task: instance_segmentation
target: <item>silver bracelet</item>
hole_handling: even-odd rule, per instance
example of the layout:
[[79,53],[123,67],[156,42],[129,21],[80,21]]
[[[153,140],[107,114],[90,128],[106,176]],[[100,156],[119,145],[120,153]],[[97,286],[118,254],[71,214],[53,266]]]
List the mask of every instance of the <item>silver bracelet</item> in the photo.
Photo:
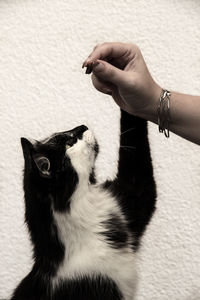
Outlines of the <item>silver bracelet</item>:
[[159,132],[164,133],[167,138],[169,138],[169,131],[170,113],[170,98],[171,94],[168,90],[164,89],[163,89],[160,97],[157,111],[158,115],[158,124]]

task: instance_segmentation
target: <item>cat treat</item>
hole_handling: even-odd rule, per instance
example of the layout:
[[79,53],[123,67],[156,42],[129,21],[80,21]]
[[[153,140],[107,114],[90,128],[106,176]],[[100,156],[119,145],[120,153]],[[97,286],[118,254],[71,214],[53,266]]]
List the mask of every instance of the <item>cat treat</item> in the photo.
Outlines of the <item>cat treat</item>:
[[93,70],[93,68],[94,62],[90,63],[87,65],[87,66],[85,74],[91,74]]

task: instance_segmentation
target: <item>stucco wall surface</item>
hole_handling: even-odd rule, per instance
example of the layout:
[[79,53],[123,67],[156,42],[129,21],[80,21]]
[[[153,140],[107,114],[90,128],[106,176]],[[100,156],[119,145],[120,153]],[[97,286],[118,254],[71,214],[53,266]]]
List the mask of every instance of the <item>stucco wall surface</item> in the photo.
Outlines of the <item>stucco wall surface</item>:
[[[23,136],[39,139],[58,131],[67,130],[77,125],[86,123],[92,128],[100,144],[101,150],[97,164],[99,181],[112,176],[116,169],[119,126],[119,110],[109,96],[98,93],[93,87],[89,76],[84,75],[80,65],[96,44],[106,41],[136,42],[141,49],[151,72],[160,85],[169,89],[192,94],[200,94],[200,2],[196,0],[162,0],[158,1],[108,0],[71,1],[63,0],[0,0],[0,7],[0,179],[0,299],[9,298],[12,290],[23,276],[31,269],[31,249],[26,228],[24,224],[24,209],[22,183],[23,158],[19,138]],[[137,300],[200,300],[200,151],[199,147],[172,134],[168,140],[158,133],[157,126],[149,123],[149,133],[154,167],[158,190],[157,210],[144,238],[138,261],[139,281]]]

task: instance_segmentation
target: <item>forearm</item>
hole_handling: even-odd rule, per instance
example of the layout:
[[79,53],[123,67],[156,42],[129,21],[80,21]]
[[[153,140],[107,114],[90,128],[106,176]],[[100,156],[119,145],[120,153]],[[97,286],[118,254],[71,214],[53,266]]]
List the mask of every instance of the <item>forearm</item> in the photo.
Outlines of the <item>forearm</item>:
[[[171,92],[170,107],[170,117],[169,130],[182,137],[190,141],[200,145],[200,96],[194,96],[183,94],[176,92]],[[158,102],[159,97],[153,103],[146,112],[141,114],[140,117],[142,117],[157,124],[158,120],[157,112]]]

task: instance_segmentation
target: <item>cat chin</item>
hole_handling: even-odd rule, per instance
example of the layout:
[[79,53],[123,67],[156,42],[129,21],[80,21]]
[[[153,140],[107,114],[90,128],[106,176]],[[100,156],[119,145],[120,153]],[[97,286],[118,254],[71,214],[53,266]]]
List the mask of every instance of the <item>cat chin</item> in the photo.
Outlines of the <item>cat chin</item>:
[[84,174],[88,174],[89,175],[91,171],[94,166],[95,158],[95,152],[94,147],[95,149],[96,141],[94,135],[91,130],[86,130],[83,134],[82,139],[78,139],[76,143],[71,147],[70,148],[66,147],[66,156],[68,156],[69,157],[74,168],[78,174],[79,175]]
[[92,131],[88,129],[89,130],[86,130],[83,134],[83,139],[88,145],[93,147],[95,145],[96,141],[94,135]]

